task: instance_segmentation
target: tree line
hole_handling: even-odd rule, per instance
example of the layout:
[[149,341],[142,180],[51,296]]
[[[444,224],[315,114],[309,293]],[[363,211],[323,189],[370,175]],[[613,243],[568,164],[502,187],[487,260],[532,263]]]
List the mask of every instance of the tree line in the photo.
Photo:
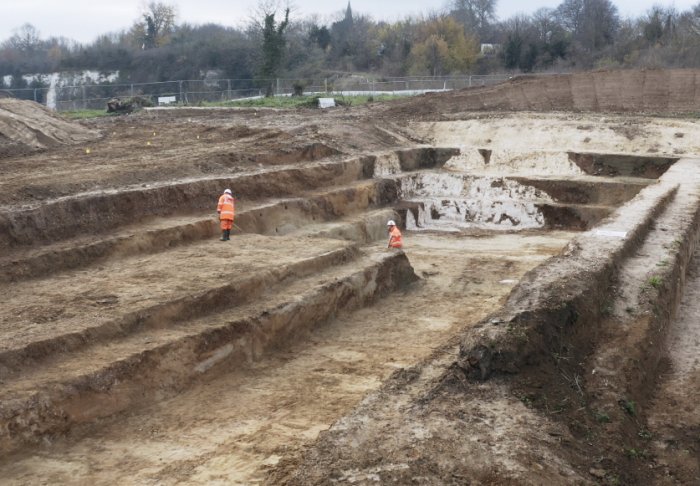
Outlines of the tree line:
[[21,75],[78,70],[119,71],[121,82],[137,83],[183,79],[201,79],[213,71],[223,78],[268,80],[279,76],[300,79],[346,73],[365,73],[378,77],[420,75],[480,74],[577,70],[603,68],[674,67],[700,67],[700,3],[685,11],[657,5],[637,18],[622,18],[611,0],[563,0],[557,8],[542,8],[529,15],[519,14],[500,21],[495,16],[497,0],[448,0],[443,9],[394,22],[376,21],[367,15],[353,11],[350,3],[332,22],[321,22],[317,16],[302,18],[268,0],[262,0],[256,14],[246,26],[237,28],[215,24],[193,25],[178,17],[176,6],[160,2],[148,3],[129,29],[99,36],[94,42],[82,44],[63,38],[42,39],[39,32],[30,24],[24,25],[0,44],[0,76],[12,75],[12,82],[6,88],[42,87],[27,86]]

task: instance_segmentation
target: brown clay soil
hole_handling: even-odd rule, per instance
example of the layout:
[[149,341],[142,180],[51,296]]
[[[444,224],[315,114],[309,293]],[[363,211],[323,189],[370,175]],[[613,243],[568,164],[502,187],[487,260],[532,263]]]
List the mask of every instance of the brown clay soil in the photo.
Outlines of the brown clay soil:
[[99,139],[99,132],[83,126],[76,122],[68,121],[39,104],[23,102],[15,99],[0,99],[0,159],[8,156],[24,154],[62,145],[69,145]]
[[2,462],[2,474],[8,484],[64,483],[76,478],[91,484],[135,483],[142,484],[256,484],[264,479],[266,471],[281,460],[293,460],[307,444],[360,401],[367,392],[376,388],[392,373],[422,359],[464,327],[479,320],[497,306],[523,273],[558,251],[572,235],[565,232],[545,235],[508,235],[477,238],[425,234],[409,235],[413,266],[424,279],[414,287],[386,298],[374,306],[338,318],[330,325],[308,335],[302,341],[247,368],[195,386],[190,391],[134,413],[77,431],[70,437]]
[[[0,451],[2,484],[327,484],[331,483],[506,484],[698,484],[698,259],[685,271],[696,245],[700,128],[691,113],[700,111],[700,73],[678,70],[598,73],[517,79],[502,85],[360,107],[329,110],[166,109],[72,123],[31,104],[0,105],[0,223],[9,228],[19,220],[34,226],[3,241],[0,263],[16,269],[11,278],[0,278]],[[487,228],[405,232],[407,260],[383,248],[384,220],[409,214],[398,196],[402,173],[421,170],[509,178],[537,189],[538,202],[556,213],[555,223],[524,231]],[[241,218],[230,243],[219,242],[213,210],[199,204],[178,208],[154,188],[193,190],[197,182],[232,180],[250,175],[290,190],[270,195],[261,184],[239,198]],[[89,224],[34,237],[47,223],[45,211],[58,206]],[[462,152],[448,161],[393,152],[428,145]],[[124,197],[97,215],[83,201],[115,195]],[[130,194],[153,190],[147,209],[133,205]],[[574,226],[562,214],[598,214]],[[11,124],[7,112],[26,114],[29,121]],[[681,156],[685,173],[673,169]]]
[[231,175],[253,172],[261,168],[326,158],[337,153],[364,153],[400,146],[406,141],[401,135],[378,128],[378,123],[358,124],[331,116],[311,117],[305,111],[281,114],[270,110],[201,110],[188,112],[158,111],[131,116],[107,118],[88,123],[104,135],[99,141],[59,147],[48,152],[22,157],[0,159],[4,175],[0,184],[0,205],[16,205],[32,203],[72,194],[172,182],[177,180],[203,178],[224,174]]
[[659,379],[659,386],[654,395],[649,414],[649,438],[652,443],[653,452],[659,457],[655,480],[660,484],[690,484],[700,478],[700,408],[698,404],[698,390],[700,390],[700,257],[697,252],[688,273],[688,282],[675,325],[669,335],[667,345],[667,356],[664,370]]
[[695,114],[700,107],[700,71],[696,69],[679,69],[651,70],[604,70],[566,75],[536,76],[519,76],[506,83],[464,90],[445,96],[437,94],[428,95],[424,103],[419,104],[406,100],[389,108],[387,112],[394,116],[412,119],[459,119],[464,112],[492,111],[577,112],[602,112]]

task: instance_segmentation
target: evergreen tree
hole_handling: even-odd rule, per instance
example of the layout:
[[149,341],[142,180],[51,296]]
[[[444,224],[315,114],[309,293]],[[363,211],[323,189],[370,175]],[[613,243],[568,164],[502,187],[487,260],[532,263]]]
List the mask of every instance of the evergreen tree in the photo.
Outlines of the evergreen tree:
[[282,22],[277,23],[275,19],[275,12],[266,13],[264,21],[263,30],[262,52],[263,58],[261,70],[261,74],[267,83],[266,96],[272,96],[274,79],[277,77],[282,64],[286,42],[285,33],[289,23],[289,16],[290,10],[288,7],[285,12],[285,16]]

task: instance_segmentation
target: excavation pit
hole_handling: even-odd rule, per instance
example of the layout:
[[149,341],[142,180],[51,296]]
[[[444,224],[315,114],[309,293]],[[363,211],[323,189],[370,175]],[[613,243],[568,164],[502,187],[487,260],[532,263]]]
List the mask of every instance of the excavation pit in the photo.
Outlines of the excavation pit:
[[[345,120],[341,111],[324,114],[334,120],[321,127],[307,114],[259,113],[260,125],[249,128],[245,112],[170,112],[106,123],[113,131],[94,160],[63,149],[48,150],[55,177],[52,192],[41,199],[27,196],[40,182],[34,171],[45,162],[37,156],[7,159],[1,213],[0,340],[0,475],[10,484],[60,482],[304,484],[373,480],[407,483],[418,477],[437,484],[469,478],[499,483],[533,479],[524,465],[542,464],[541,478],[553,485],[566,478],[585,479],[589,467],[565,445],[579,443],[570,418],[594,428],[589,415],[576,416],[580,394],[596,389],[599,409],[623,424],[601,384],[614,381],[641,405],[648,382],[625,381],[638,362],[653,367],[663,340],[660,330],[697,239],[694,162],[684,155],[700,153],[691,123],[649,120],[631,127],[620,118],[579,115],[495,115],[478,119],[407,123]],[[225,186],[237,195],[237,219],[231,242],[222,242],[213,206]],[[386,220],[396,219],[404,231],[404,252],[386,249]],[[625,310],[644,286],[640,303],[653,301],[661,313]],[[139,133],[158,133],[164,148],[158,151],[143,148]],[[630,351],[623,378],[613,373],[617,348]],[[598,369],[599,383],[577,367],[579,362]],[[622,328],[636,330],[625,337],[608,333]],[[641,317],[659,318],[640,328]]]
[[[150,415],[149,402],[178,399],[180,389],[199,389],[202,378],[232,391],[256,369],[275,369],[279,353],[300,352],[305,358],[291,371],[271,380],[265,390],[286,388],[276,380],[292,380],[313,396],[325,393],[344,398],[345,410],[394,371],[426,357],[435,345],[489,314],[501,304],[522,275],[561,250],[578,231],[587,230],[654,181],[645,178],[557,174],[500,176],[459,171],[460,149],[424,147],[338,160],[311,160],[303,166],[282,166],[232,179],[205,180],[65,198],[8,215],[14,239],[5,240],[13,259],[6,277],[15,284],[8,296],[14,305],[4,308],[5,343],[0,353],[0,372],[4,381],[16,384],[5,391],[3,450],[19,456],[36,441],[49,436],[79,454],[80,436],[98,420],[108,437],[124,412]],[[199,210],[207,202],[194,196],[216,186],[229,185],[240,198],[234,244],[204,256],[218,231],[217,224]],[[75,228],[65,227],[53,249],[33,249],[40,230],[96,203],[112,223],[133,219],[133,208],[143,204],[151,214],[139,222],[121,225],[114,234],[91,239],[79,234],[88,227],[101,228],[102,219],[91,219],[89,210]],[[320,427],[316,413],[307,415],[304,401],[294,425],[309,430],[299,438],[263,435],[257,445],[261,452],[252,462],[262,466],[273,451],[271,443],[301,444]],[[382,249],[387,219],[396,219],[404,228],[408,257]],[[321,339],[335,350],[334,365],[321,365],[305,343]],[[250,410],[234,395],[221,397],[238,416],[258,421],[259,409]],[[52,279],[42,276],[48,263],[78,298],[66,301]],[[174,196],[189,206],[192,217],[170,216],[160,201],[171,201]],[[31,290],[44,296],[44,303],[25,314],[23,298]],[[218,286],[189,271],[187,261],[196,258],[198,270],[224,280]],[[229,472],[236,481],[255,481],[261,469]],[[340,371],[356,369],[355,378],[330,386],[329,379]],[[380,342],[404,341],[403,353],[388,345],[367,350],[370,340]],[[234,282],[215,269],[233,258]],[[388,322],[377,328],[386,307],[400,327]],[[145,283],[153,289],[142,296],[129,290]],[[225,443],[234,444],[243,432],[232,429]],[[325,383],[323,392],[303,374]],[[339,412],[321,412],[326,421]],[[80,269],[100,265],[89,274]],[[146,390],[158,382],[158,392]],[[359,332],[363,339],[348,338]]]
[[[592,176],[588,174],[571,176],[573,159],[569,159],[570,166],[562,168],[561,164],[540,164],[548,155],[531,154],[501,162],[512,170],[513,176],[502,177],[498,168],[473,170],[461,163],[463,153],[448,160],[441,169],[433,169],[400,176],[396,169],[378,168],[380,174],[394,174],[399,182],[402,214],[406,219],[406,227],[412,230],[435,229],[445,231],[456,231],[460,229],[519,230],[538,228],[585,230],[592,228],[616,208],[633,198],[640,190],[653,182],[650,174],[660,176],[676,159],[648,158],[595,155],[596,164],[625,175]],[[631,166],[651,167],[642,171],[649,177],[632,177]],[[537,166],[542,173],[532,173]]]
[[[408,256],[385,249],[386,221],[393,218],[405,227],[401,208],[415,204],[417,182],[435,178],[463,183],[469,179],[443,167],[459,150],[423,147],[343,159],[315,160],[290,167],[283,164],[230,179],[205,179],[96,193],[90,192],[4,213],[8,300],[13,303],[0,309],[0,327],[5,338],[0,353],[0,375],[6,384],[0,443],[4,451],[18,456],[44,437],[67,445],[97,423],[108,429],[126,413],[139,413],[153,401],[174,397],[183,389],[199,387],[200,380],[239,380],[289,349],[306,349],[306,343],[329,331],[328,345],[339,349],[338,356],[353,356],[359,382],[349,387],[345,382],[328,392],[343,396],[347,407],[396,369],[415,362],[469,322],[474,322],[498,305],[524,273],[561,249],[574,234],[567,231],[547,231],[542,224],[518,236],[487,228],[475,238],[467,232],[447,234],[426,229],[406,232]],[[219,225],[200,209],[212,204],[200,196],[226,184],[239,198],[233,245],[213,248]],[[390,321],[370,333],[366,327],[382,320],[382,305],[394,307],[393,316],[404,324],[398,328]],[[322,372],[307,368],[319,357],[302,366],[298,372],[326,380],[338,373],[335,365]],[[404,326],[413,329],[402,353],[389,346]],[[171,215],[173,199],[186,208],[191,216]],[[48,229],[55,242],[50,245],[36,245]],[[42,304],[24,302],[28,294],[42,294]],[[368,354],[369,340],[388,343]],[[493,179],[488,186],[519,183]],[[445,301],[461,303],[445,313]],[[359,332],[367,335],[355,342],[348,337]],[[231,259],[231,274],[222,271]],[[255,480],[257,469],[244,478]],[[108,220],[112,231],[102,233]],[[197,272],[189,267],[196,260]],[[340,358],[343,369],[350,365]],[[308,422],[311,431],[318,423]],[[52,267],[55,276],[45,274]]]

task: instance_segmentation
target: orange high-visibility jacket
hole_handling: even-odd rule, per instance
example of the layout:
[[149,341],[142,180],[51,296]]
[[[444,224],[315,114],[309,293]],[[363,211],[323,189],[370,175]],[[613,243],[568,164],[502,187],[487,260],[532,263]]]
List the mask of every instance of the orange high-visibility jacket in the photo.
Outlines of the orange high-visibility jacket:
[[402,248],[402,235],[398,227],[395,226],[394,225],[390,231],[389,247],[394,248]]
[[220,196],[217,208],[219,215],[220,220],[228,220],[233,221],[235,213],[235,207],[234,198],[228,194],[224,194]]

